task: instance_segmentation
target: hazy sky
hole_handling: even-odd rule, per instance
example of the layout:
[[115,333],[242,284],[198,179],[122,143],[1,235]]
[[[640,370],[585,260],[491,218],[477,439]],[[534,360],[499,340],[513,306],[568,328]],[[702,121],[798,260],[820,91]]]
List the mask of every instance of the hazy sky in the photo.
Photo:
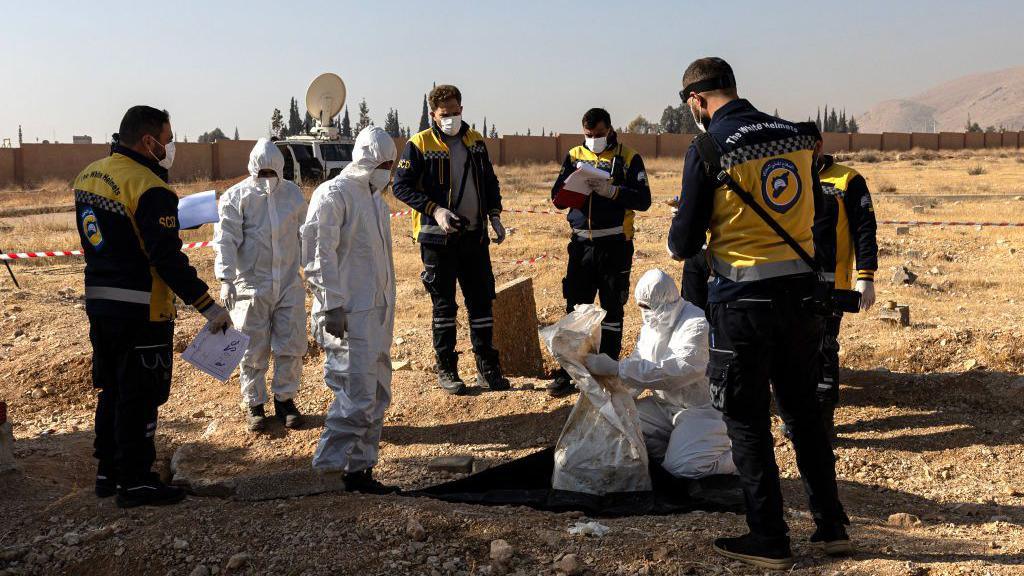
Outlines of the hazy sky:
[[398,108],[402,124],[417,128],[423,94],[434,81],[453,83],[463,89],[466,120],[480,125],[485,115],[503,133],[547,130],[577,132],[582,111],[594,105],[608,108],[616,125],[624,125],[639,113],[657,122],[665,105],[677,105],[682,69],[696,57],[718,54],[735,68],[741,92],[763,110],[803,120],[825,102],[858,114],[880,100],[911,95],[936,84],[970,73],[1024,64],[1024,45],[1020,40],[1024,4],[1017,0],[957,3],[925,1],[713,2],[619,0],[614,2],[502,1],[254,1],[94,2],[4,0],[0,30],[0,137],[15,141],[21,123],[26,143],[44,139],[70,141],[71,134],[88,134],[103,142],[115,130],[126,107],[141,103],[168,109],[179,140],[220,126],[229,136],[237,125],[243,139],[265,135],[273,107],[286,111],[291,95],[303,99],[307,84],[319,73],[332,70],[346,81],[354,121],[356,103],[364,97],[378,126],[390,106]]

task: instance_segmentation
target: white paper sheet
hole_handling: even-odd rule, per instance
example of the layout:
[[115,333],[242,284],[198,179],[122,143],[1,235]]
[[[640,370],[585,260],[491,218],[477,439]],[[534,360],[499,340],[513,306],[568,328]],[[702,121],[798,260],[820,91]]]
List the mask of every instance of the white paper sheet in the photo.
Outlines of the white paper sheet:
[[178,209],[179,229],[187,229],[199,226],[206,223],[215,223],[219,221],[217,206],[216,190],[212,190],[189,195],[179,200]]
[[585,195],[589,195],[591,191],[590,187],[586,184],[586,180],[591,179],[610,179],[610,174],[599,169],[588,163],[578,162],[576,171],[569,175],[563,185],[563,189]]
[[240,363],[243,353],[247,350],[250,338],[233,327],[224,332],[211,333],[205,325],[195,339],[182,354],[182,359],[207,374],[223,382],[227,381]]

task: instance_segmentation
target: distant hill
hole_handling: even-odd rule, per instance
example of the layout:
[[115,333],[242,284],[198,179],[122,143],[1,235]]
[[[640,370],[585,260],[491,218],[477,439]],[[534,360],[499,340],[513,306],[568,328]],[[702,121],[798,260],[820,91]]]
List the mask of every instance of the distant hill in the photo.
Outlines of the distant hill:
[[856,118],[862,133],[898,132],[963,131],[969,114],[972,121],[984,128],[989,126],[1004,127],[1009,130],[1024,130],[1024,66],[966,76],[942,84],[911,98],[883,101]]

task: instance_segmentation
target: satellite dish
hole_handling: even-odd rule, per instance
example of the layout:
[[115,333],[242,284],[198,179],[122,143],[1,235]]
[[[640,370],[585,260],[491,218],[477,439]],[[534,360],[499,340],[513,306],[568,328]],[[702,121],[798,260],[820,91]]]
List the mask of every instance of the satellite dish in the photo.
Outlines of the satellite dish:
[[346,90],[344,82],[336,73],[324,73],[314,79],[307,90],[306,99],[306,108],[308,112],[317,122],[320,127],[327,124],[329,120],[339,113],[344,105],[346,97]]

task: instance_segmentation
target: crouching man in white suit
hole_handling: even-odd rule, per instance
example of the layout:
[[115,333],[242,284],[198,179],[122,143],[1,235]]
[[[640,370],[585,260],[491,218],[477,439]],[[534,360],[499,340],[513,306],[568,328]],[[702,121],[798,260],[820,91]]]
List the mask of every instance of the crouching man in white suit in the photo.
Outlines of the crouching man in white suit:
[[594,375],[616,375],[638,396],[646,389],[652,390],[653,394],[638,400],[637,405],[646,445],[651,458],[660,462],[665,470],[676,477],[696,479],[712,475],[735,473],[730,441],[720,412],[712,407],[706,370],[709,359],[709,327],[702,310],[682,299],[672,278],[662,271],[654,268],[639,279],[635,292],[635,299],[642,312],[643,326],[633,354],[619,362],[606,355],[589,355],[585,364]]

